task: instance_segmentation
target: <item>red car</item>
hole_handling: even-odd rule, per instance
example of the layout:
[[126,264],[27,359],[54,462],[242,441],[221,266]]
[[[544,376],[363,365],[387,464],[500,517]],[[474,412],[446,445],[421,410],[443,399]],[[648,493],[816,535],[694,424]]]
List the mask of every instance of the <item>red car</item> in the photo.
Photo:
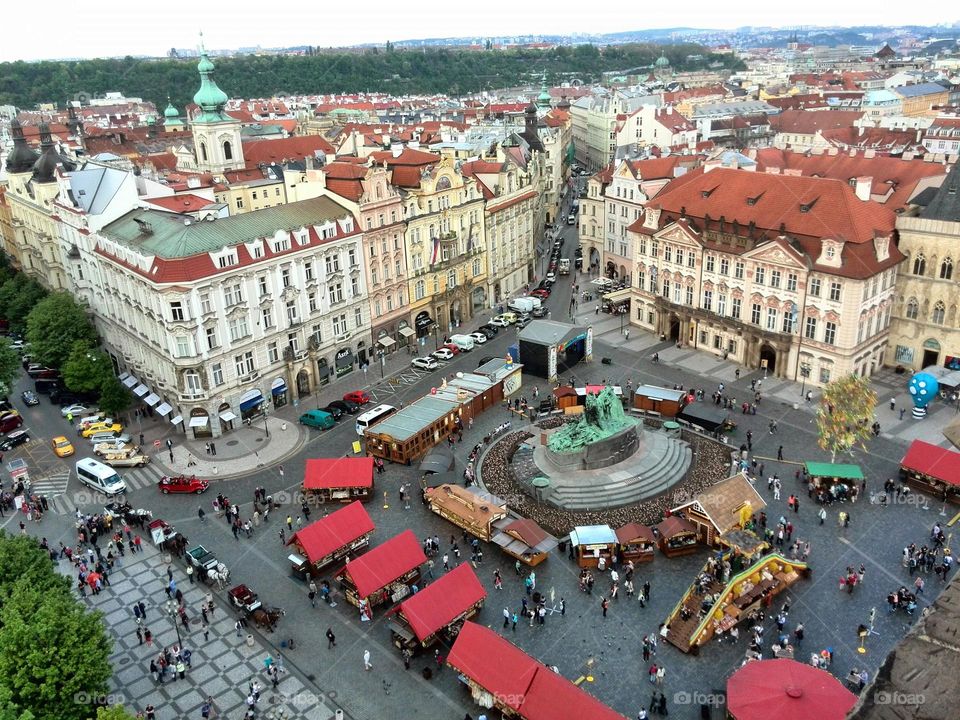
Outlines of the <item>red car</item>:
[[343,397],[343,401],[352,402],[362,406],[370,402],[370,397],[368,393],[364,391],[353,391],[346,393]]
[[545,300],[549,298],[550,294],[549,290],[538,288],[531,292],[530,296]]
[[192,493],[199,494],[205,492],[209,487],[209,482],[205,480],[199,479],[194,476],[189,477],[185,476],[170,477],[164,476],[159,480],[158,487],[163,494],[176,493]]
[[440,348],[445,348],[451,351],[455,355],[460,354],[460,349],[453,343],[447,343],[440,346]]

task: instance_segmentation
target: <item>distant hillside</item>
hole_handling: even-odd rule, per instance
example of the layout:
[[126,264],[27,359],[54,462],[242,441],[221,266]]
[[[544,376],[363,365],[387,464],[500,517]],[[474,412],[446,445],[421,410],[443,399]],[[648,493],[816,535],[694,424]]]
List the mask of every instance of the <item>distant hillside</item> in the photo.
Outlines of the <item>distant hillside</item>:
[[[665,55],[676,70],[700,69],[717,62],[730,69],[738,69],[742,63],[729,55],[712,55],[696,44],[659,45],[647,43],[617,45],[600,48],[592,45],[566,46],[545,50],[524,49],[472,51],[455,49],[332,51],[314,50],[303,56],[245,56],[215,59],[218,84],[233,97],[262,97],[277,94],[326,93],[379,91],[397,94],[418,93],[447,93],[453,95],[537,82],[544,72],[549,84],[577,78],[586,83],[598,80],[602,72],[652,65],[660,55]],[[11,104],[28,109],[41,102],[65,102],[81,91],[97,95],[112,90],[154,101],[162,109],[168,96],[181,110],[191,99],[198,84],[195,60],[125,58],[88,60],[0,63],[0,104]]]

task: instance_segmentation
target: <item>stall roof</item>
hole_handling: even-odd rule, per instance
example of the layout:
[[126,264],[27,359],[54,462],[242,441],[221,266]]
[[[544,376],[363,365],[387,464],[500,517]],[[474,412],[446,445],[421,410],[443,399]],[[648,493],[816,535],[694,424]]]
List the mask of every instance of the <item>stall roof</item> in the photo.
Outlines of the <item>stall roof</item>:
[[685,519],[681,517],[673,515],[664,519],[656,527],[661,536],[668,538],[683,533],[696,533],[695,527]]
[[579,394],[575,388],[568,385],[563,385],[553,389],[554,396],[558,398],[563,397],[577,396]]
[[307,557],[308,561],[313,563],[329,555],[336,550],[373,531],[375,526],[361,502],[355,501],[294,533],[289,539],[288,544],[298,541]]
[[461,517],[467,518],[476,525],[480,526],[487,525],[506,516],[507,512],[506,502],[495,496],[476,492],[469,488],[465,488],[458,485],[445,484],[435,488],[427,489],[427,498],[429,503],[452,512]]
[[902,467],[917,471],[943,481],[951,485],[960,486],[960,453],[919,440],[914,440],[900,463]]
[[557,539],[543,530],[536,522],[530,519],[520,518],[506,524],[501,527],[502,532],[510,534],[526,544],[531,551],[538,553],[552,551],[558,544]]
[[476,369],[473,374],[484,376],[494,382],[498,382],[524,366],[521,363],[513,361],[512,356],[509,361],[506,357],[500,358],[493,358]]
[[377,436],[388,436],[394,440],[404,442],[447,414],[456,412],[462,403],[430,395],[427,395],[379,422],[365,433]]
[[373,593],[383,588],[401,576],[427,561],[422,548],[414,533],[408,529],[370,550],[363,555],[347,564],[338,574],[344,573],[349,574],[360,598],[367,598]]
[[592,525],[590,526],[577,526],[570,534],[571,544],[576,545],[617,544],[617,536],[610,526],[606,525]]
[[312,490],[338,488],[373,487],[373,467],[374,457],[315,458],[307,459],[303,485],[305,490]]
[[[596,384],[594,385],[587,385],[584,387],[576,388],[576,394],[579,396],[585,396],[588,394],[592,394],[597,395],[604,390],[608,386],[601,384]],[[623,392],[620,386],[615,385],[611,387],[615,395],[622,396]]]
[[638,540],[642,540],[651,543],[655,540],[653,532],[650,527],[636,523],[628,523],[616,530],[616,535],[620,544],[628,544]]
[[653,399],[672,401],[678,401],[683,398],[686,392],[682,390],[678,390],[650,385],[640,385],[634,390],[634,395],[646,397]]
[[714,484],[700,493],[695,498],[670,510],[674,514],[696,504],[709,519],[718,533],[722,534],[740,525],[740,512],[746,503],[750,503],[752,512],[757,512],[766,507],[766,503],[753,485],[742,472]]
[[463,563],[402,602],[398,608],[415,634],[418,640],[422,641],[437,632],[486,597],[486,592],[469,563]]
[[505,705],[514,711],[518,710],[525,695],[541,665],[535,660],[495,632],[474,622],[465,622],[447,657],[447,663],[485,690],[494,695]]
[[607,706],[559,674],[541,665],[534,676],[529,688],[524,696],[519,713],[524,720],[600,720],[625,720],[623,716]]
[[555,345],[564,343],[582,334],[587,332],[587,328],[549,320],[534,320],[518,333],[519,341],[543,345]]
[[836,464],[817,462],[805,462],[806,471],[812,476],[817,477],[826,477],[850,480],[863,480],[864,476],[860,467],[852,464]]

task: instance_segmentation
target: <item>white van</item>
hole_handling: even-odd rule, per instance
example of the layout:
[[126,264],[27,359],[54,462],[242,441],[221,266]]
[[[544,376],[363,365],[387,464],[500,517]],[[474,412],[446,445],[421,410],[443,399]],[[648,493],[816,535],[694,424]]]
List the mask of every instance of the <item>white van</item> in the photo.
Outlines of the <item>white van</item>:
[[541,302],[539,298],[523,296],[523,297],[515,298],[508,303],[509,308],[519,313],[530,313],[536,308],[541,307]]
[[99,492],[109,496],[121,494],[127,491],[126,485],[114,469],[91,458],[84,458],[76,462],[76,472],[80,482]]
[[450,342],[456,345],[461,352],[467,352],[473,350],[476,341],[470,336],[463,334],[455,334],[450,337]]

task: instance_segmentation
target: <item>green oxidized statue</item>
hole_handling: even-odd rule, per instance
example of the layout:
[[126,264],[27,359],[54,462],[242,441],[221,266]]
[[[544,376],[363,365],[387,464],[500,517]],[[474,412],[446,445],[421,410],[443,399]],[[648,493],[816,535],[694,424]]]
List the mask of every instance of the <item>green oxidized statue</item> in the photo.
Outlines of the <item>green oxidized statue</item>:
[[587,395],[584,413],[579,417],[548,437],[548,448],[555,452],[577,452],[589,444],[606,438],[637,424],[636,420],[625,415],[620,398],[615,394],[612,388],[607,387],[597,395]]

